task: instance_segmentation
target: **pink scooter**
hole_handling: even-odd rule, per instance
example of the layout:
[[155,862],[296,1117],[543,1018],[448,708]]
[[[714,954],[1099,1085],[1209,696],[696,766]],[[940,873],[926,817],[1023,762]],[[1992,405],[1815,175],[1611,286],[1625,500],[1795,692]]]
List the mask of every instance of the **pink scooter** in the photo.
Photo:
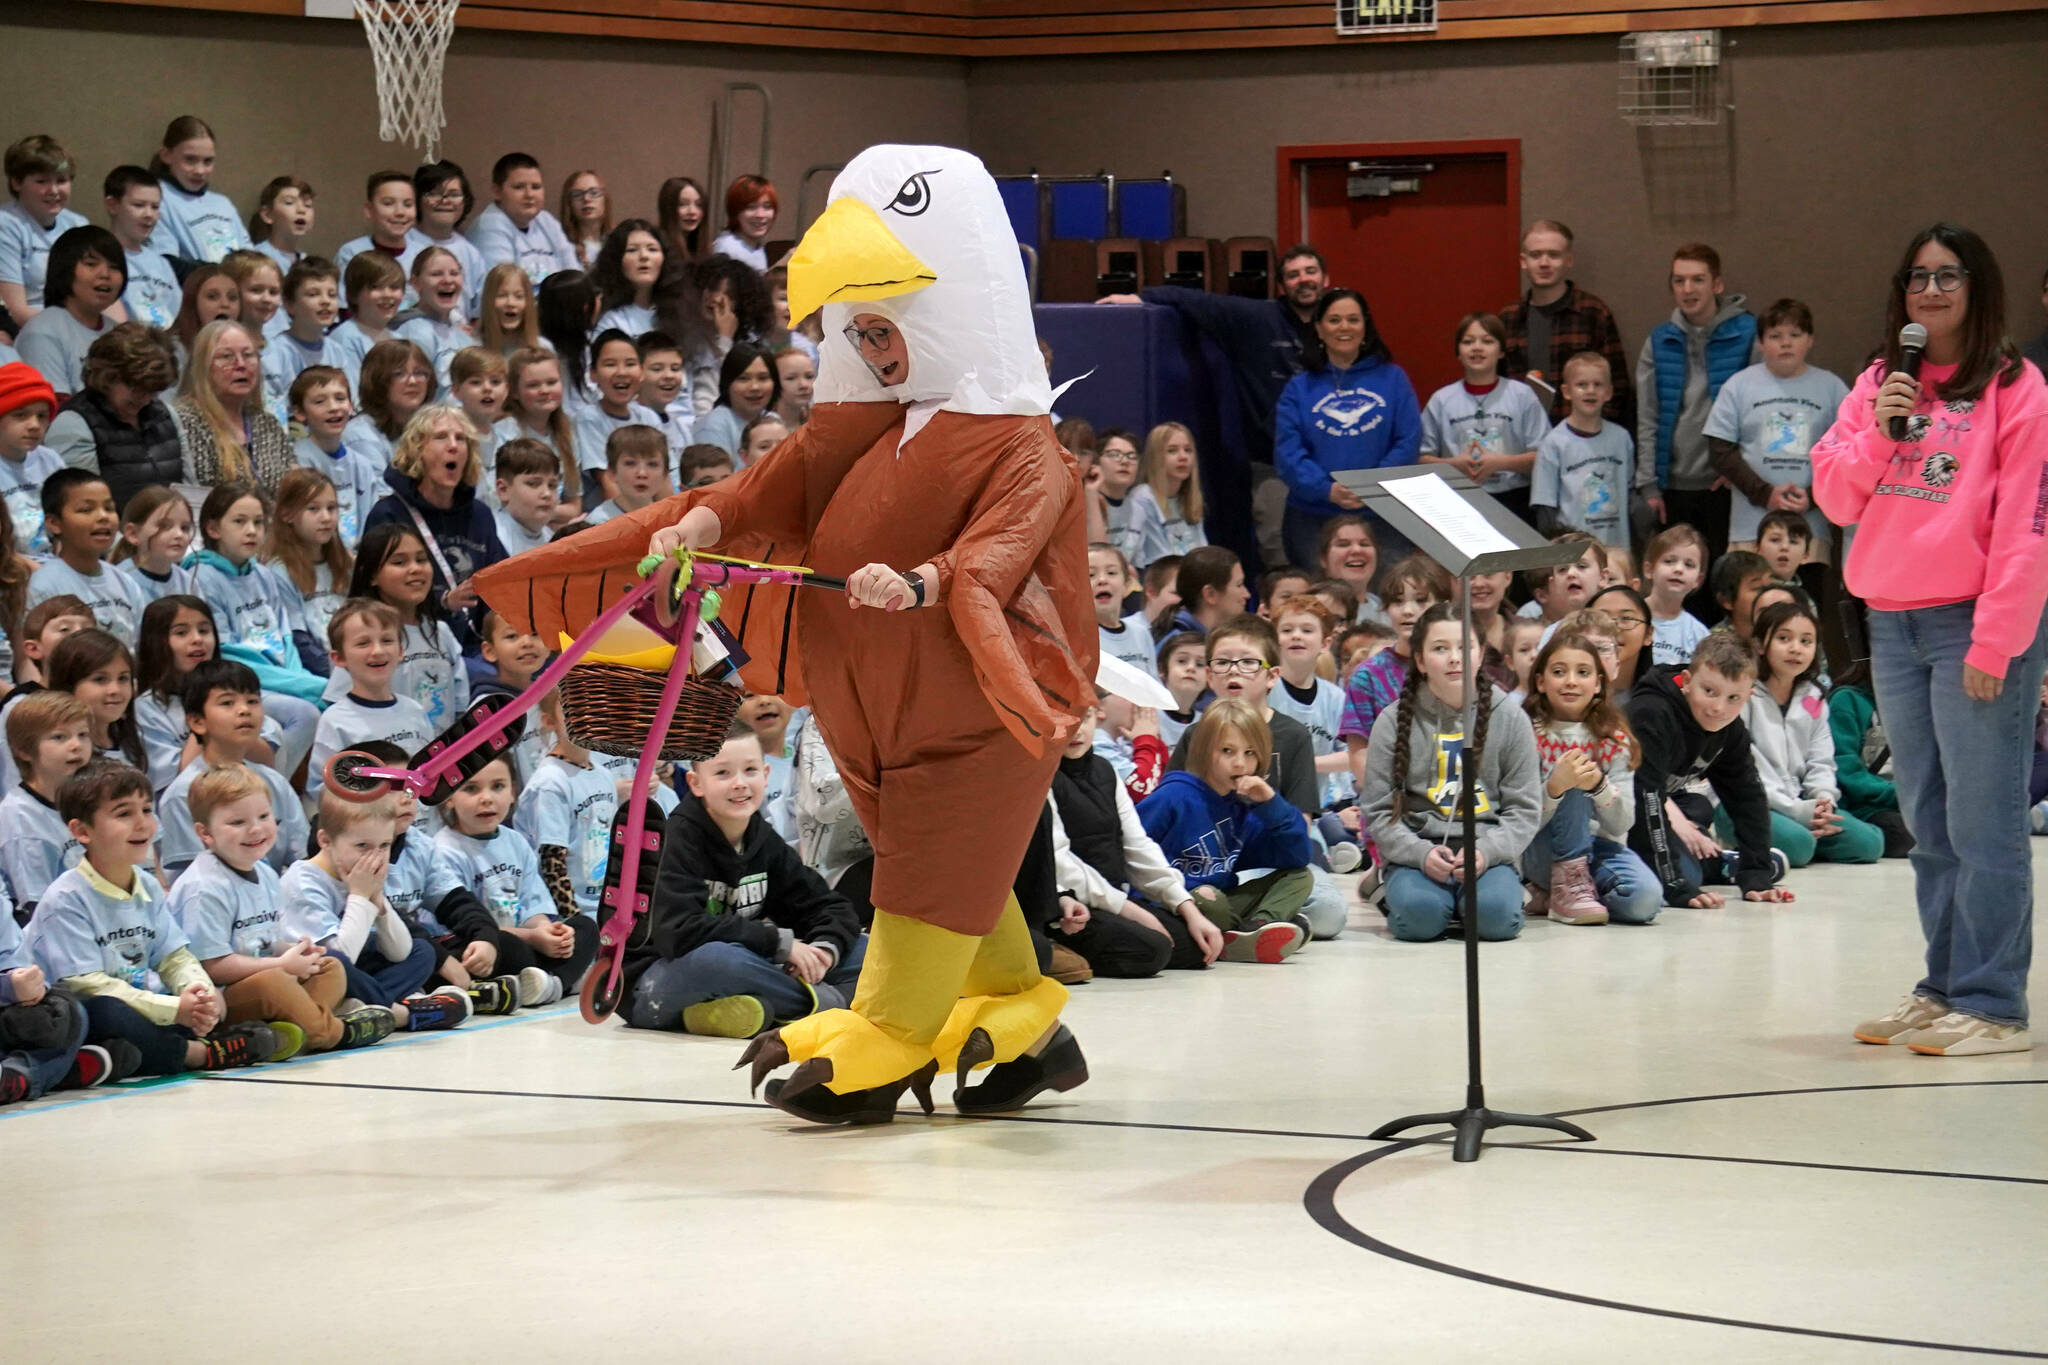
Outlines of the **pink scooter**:
[[[525,714],[566,678],[576,687],[578,664],[597,641],[629,615],[678,649],[654,699],[650,674],[609,664],[584,665],[584,676],[606,675],[606,687],[640,688],[652,703],[651,715],[633,716],[630,707],[601,706],[596,736],[577,735],[587,748],[637,758],[624,828],[615,828],[602,908],[599,956],[584,977],[580,1012],[594,1025],[614,1013],[624,991],[624,950],[650,899],[640,876],[643,859],[659,856],[660,827],[648,827],[649,794],[661,761],[704,759],[717,752],[744,695],[731,682],[694,677],[689,653],[700,623],[717,620],[720,587],[777,584],[845,590],[845,582],[800,567],[763,564],[700,552],[677,551],[672,557],[648,556],[637,568],[643,581],[604,611],[515,698],[483,697],[401,768],[391,768],[372,755],[348,749],[332,754],[322,774],[328,789],[344,799],[368,803],[402,786],[426,805],[438,805],[488,763],[506,754],[523,730]],[[690,701],[682,728],[671,731],[687,691]]]

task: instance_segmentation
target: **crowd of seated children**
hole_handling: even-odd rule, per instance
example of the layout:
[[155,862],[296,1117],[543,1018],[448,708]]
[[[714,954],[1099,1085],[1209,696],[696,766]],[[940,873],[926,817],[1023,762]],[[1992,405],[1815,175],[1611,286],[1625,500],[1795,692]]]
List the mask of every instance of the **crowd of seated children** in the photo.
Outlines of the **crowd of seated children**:
[[[406,793],[356,805],[321,789],[326,760],[348,747],[400,764],[446,728],[477,689],[523,692],[556,647],[482,610],[466,583],[478,568],[757,464],[809,417],[817,338],[789,325],[785,279],[736,260],[691,261],[669,225],[577,212],[569,242],[531,156],[506,154],[466,238],[466,180],[451,162],[369,177],[364,232],[327,258],[312,253],[314,188],[276,177],[246,221],[212,185],[213,131],[188,115],[168,127],[151,168],[118,167],[103,186],[112,235],[74,214],[40,223],[39,269],[0,273],[0,324],[32,324],[31,364],[0,363],[0,621],[16,686],[0,708],[0,870],[23,935],[0,943],[0,1096],[345,1047],[563,999],[591,965],[632,758],[585,749],[550,695],[512,748],[425,816]],[[1288,956],[1348,917],[1329,871],[1371,860],[1394,938],[1439,937],[1458,915],[1463,765],[1477,780],[1480,934],[1513,938],[1527,910],[1568,924],[1649,923],[1663,906],[1718,905],[1717,885],[1778,902],[1787,866],[1902,855],[1908,847],[1865,669],[1824,656],[1818,609],[1833,532],[1812,507],[1807,450],[1841,403],[1841,381],[1809,365],[1811,310],[1786,298],[1761,319],[1759,361],[1718,386],[1705,439],[1734,495],[1730,551],[1709,565],[1706,537],[1680,524],[1643,538],[1662,512],[1652,465],[1605,411],[1617,378],[1599,353],[1573,354],[1559,376],[1562,422],[1500,371],[1505,328],[1488,313],[1462,318],[1454,341],[1464,374],[1423,412],[1422,460],[1453,465],[1585,552],[1557,569],[1471,582],[1475,675],[1467,679],[1455,583],[1419,553],[1383,568],[1371,518],[1351,511],[1323,522],[1313,565],[1250,565],[1207,541],[1196,438],[1173,420],[1136,434],[1063,421],[1088,500],[1090,582],[1102,651],[1162,680],[1175,705],[1158,713],[1106,695],[1065,748],[1041,841],[1059,885],[1040,907],[1050,943],[1104,978]],[[847,999],[861,960],[872,853],[820,732],[776,698],[748,697],[725,748],[649,793],[668,817],[654,913],[632,945],[632,1024],[738,1037]],[[74,436],[44,444],[99,350],[64,344],[76,304],[95,320],[137,317],[186,365],[232,320],[260,337],[261,409],[291,424],[294,467],[257,485],[217,479],[196,508],[155,463],[80,469]],[[9,182],[72,175],[63,147],[43,136],[9,149]],[[730,249],[759,257],[767,230],[753,209]]]

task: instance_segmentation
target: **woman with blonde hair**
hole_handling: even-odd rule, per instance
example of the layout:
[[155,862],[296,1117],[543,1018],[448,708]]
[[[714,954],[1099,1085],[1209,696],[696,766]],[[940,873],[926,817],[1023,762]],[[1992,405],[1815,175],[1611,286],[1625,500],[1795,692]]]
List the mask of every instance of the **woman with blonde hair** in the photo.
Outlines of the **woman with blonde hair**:
[[284,428],[262,407],[259,339],[240,322],[222,319],[206,324],[194,338],[191,358],[171,407],[181,441],[181,482],[209,487],[232,481],[248,481],[267,491],[275,489],[286,473],[296,466],[291,441]]
[[379,523],[394,522],[420,535],[428,550],[434,590],[466,655],[476,655],[480,648],[472,625],[462,610],[477,601],[468,581],[476,571],[507,557],[489,508],[476,496],[482,464],[474,429],[459,407],[438,404],[422,407],[405,426],[384,476],[392,491],[372,508],[364,523],[365,538]]
[[1130,491],[1130,533],[1138,549],[1133,561],[1139,569],[1169,555],[1183,555],[1207,542],[1202,522],[1204,513],[1194,438],[1189,428],[1179,422],[1164,422],[1153,427],[1144,441],[1140,483]]

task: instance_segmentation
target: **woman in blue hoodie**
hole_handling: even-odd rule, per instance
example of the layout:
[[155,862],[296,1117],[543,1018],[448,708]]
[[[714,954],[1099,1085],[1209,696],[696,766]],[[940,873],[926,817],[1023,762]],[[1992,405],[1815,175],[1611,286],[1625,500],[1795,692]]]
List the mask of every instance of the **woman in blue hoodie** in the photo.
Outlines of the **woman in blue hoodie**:
[[463,610],[477,603],[468,579],[476,572],[507,557],[490,510],[475,494],[482,468],[476,435],[459,408],[431,404],[415,414],[401,434],[384,477],[392,491],[377,502],[363,521],[364,532],[389,521],[421,534],[433,566],[433,588],[467,659],[480,658],[480,641]]
[[[1255,707],[1230,698],[1213,704],[1187,733],[1186,771],[1171,771],[1137,809],[1143,828],[1180,874],[1201,913],[1225,933],[1224,960],[1275,963],[1295,952],[1309,937],[1305,922],[1297,918],[1315,886],[1308,868],[1312,855],[1304,816],[1264,780],[1272,752],[1271,732]],[[1239,877],[1238,867],[1266,870],[1248,879]]]
[[[1421,427],[1420,407],[1408,376],[1394,363],[1361,294],[1351,289],[1335,289],[1323,294],[1312,317],[1320,352],[1306,355],[1307,367],[1291,379],[1279,399],[1275,422],[1275,466],[1289,487],[1283,533],[1290,563],[1314,565],[1322,523],[1341,512],[1363,510],[1362,501],[1333,478],[1340,471],[1407,465],[1417,462]],[[1383,561],[1399,560],[1411,547],[1376,516],[1371,520]]]

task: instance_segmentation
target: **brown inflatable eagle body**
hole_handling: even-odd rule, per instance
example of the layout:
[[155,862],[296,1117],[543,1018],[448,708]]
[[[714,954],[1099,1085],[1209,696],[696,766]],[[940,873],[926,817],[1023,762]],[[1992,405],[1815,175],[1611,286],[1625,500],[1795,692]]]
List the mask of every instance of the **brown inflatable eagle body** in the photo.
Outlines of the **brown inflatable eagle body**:
[[[792,317],[823,304],[826,327],[815,406],[805,426],[735,478],[663,502],[480,572],[476,587],[493,610],[550,640],[578,633],[631,586],[652,535],[700,505],[718,515],[721,552],[845,576],[870,563],[937,570],[920,609],[855,611],[841,595],[773,586],[730,592],[720,618],[750,656],[741,673],[748,688],[809,706],[875,849],[875,925],[852,1009],[819,1012],[756,1041],[757,1073],[787,1057],[808,1064],[770,1099],[803,1117],[848,1121],[805,1109],[875,1105],[940,1064],[1008,1064],[1052,1035],[1065,990],[1039,975],[1011,888],[1064,744],[1092,700],[1098,641],[1088,589],[1083,505],[1074,461],[1056,442],[1048,416],[1053,396],[1036,343],[1018,253],[992,179],[973,156],[948,148],[880,146],[860,154],[835,181],[829,205],[790,260]],[[802,1098],[821,1079],[832,1094]]]

